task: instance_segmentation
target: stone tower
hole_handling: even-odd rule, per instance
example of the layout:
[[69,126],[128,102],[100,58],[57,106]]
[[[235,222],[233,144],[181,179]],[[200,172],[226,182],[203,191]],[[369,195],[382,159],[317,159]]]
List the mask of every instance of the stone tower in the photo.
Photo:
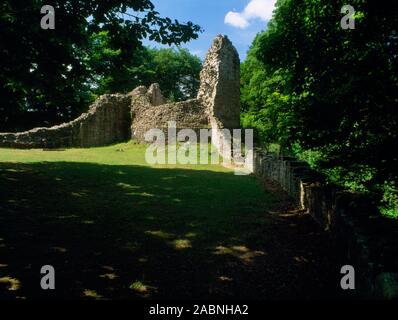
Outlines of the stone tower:
[[198,98],[207,110],[212,127],[216,126],[220,129],[225,128],[231,129],[240,127],[240,62],[238,53],[227,36],[218,35],[215,39],[207,54],[200,76],[201,84],[198,94]]
[[168,122],[175,122],[178,129],[188,128],[196,131],[212,127],[212,142],[222,155],[229,159],[231,153],[228,129],[235,129],[240,127],[240,63],[237,51],[226,36],[218,35],[209,50],[200,75],[201,83],[197,98],[175,103],[168,103],[161,93],[159,85],[153,84],[149,89],[140,86],[127,95],[122,94],[104,95],[98,98],[88,111],[73,121],[49,128],[36,128],[29,131],[18,133],[0,133],[0,147],[35,148],[82,147],[100,146],[127,140],[131,137],[145,143],[145,133],[154,128],[167,129]]

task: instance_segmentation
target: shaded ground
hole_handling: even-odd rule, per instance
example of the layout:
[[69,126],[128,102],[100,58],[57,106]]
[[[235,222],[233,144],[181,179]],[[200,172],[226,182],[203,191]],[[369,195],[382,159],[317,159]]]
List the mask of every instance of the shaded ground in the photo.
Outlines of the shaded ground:
[[[173,169],[126,165],[107,165],[77,162],[17,163],[2,162],[0,166],[0,298],[36,298],[143,299],[154,298],[177,299],[231,298],[270,299],[295,299],[335,297],[340,278],[330,242],[308,216],[290,211],[289,204],[276,192],[265,191],[254,177],[236,176],[232,173],[203,170]],[[56,269],[56,291],[45,291],[40,288],[40,267],[49,264]]]

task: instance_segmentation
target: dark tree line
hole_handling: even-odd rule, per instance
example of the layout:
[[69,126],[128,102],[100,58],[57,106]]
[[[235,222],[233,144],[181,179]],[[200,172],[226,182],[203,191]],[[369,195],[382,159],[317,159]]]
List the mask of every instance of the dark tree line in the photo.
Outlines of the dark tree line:
[[274,16],[266,31],[258,35],[242,68],[242,103],[245,110],[243,121],[245,125],[257,128],[261,141],[268,145],[278,144],[284,152],[289,152],[311,161],[317,167],[327,173],[331,180],[358,190],[370,192],[380,201],[386,213],[398,216],[397,178],[398,174],[397,134],[398,114],[397,110],[398,96],[398,13],[393,5],[385,1],[352,0],[348,3],[355,8],[355,29],[343,30],[340,24],[343,15],[340,11],[346,1],[310,0],[278,0]]
[[[37,125],[48,125],[62,122],[75,117],[85,110],[96,94],[109,91],[117,92],[129,90],[137,84],[143,84],[139,79],[142,74],[148,74],[148,70],[139,69],[142,63],[148,65],[152,52],[142,47],[142,39],[147,38],[163,44],[178,45],[196,38],[201,28],[191,22],[183,23],[159,16],[150,0],[54,0],[46,3],[36,0],[15,1],[5,0],[0,3],[0,131],[27,129]],[[42,16],[40,9],[44,4],[53,6],[55,10],[55,30],[42,30],[40,24]],[[197,70],[197,60],[189,55],[188,59],[192,65],[187,77]],[[188,55],[185,51],[177,55]],[[148,81],[154,79],[147,76]]]

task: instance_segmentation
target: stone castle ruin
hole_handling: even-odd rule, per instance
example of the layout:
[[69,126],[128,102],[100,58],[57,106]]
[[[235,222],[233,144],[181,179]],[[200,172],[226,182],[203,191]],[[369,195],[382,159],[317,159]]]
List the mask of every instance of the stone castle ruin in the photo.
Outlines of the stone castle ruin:
[[[168,121],[176,122],[177,129],[212,129],[211,142],[223,157],[231,155],[231,146],[227,146],[224,129],[240,128],[240,64],[237,51],[226,36],[217,36],[207,55],[200,77],[201,83],[197,98],[177,103],[167,103],[157,84],[147,87],[138,87],[128,94],[120,94],[104,95],[98,98],[88,111],[73,121],[49,128],[39,128],[19,133],[0,133],[0,147],[27,148],[46,148],[89,147],[102,146],[134,139],[145,143],[145,133],[151,129],[162,129],[167,132]],[[366,297],[377,296],[398,296],[398,280],[398,275],[389,271],[396,270],[397,260],[391,258],[397,243],[393,241],[396,230],[387,226],[383,218],[377,213],[378,209],[370,200],[351,192],[347,192],[325,183],[323,178],[302,162],[290,157],[281,157],[259,150],[254,150],[254,166],[248,170],[259,177],[279,184],[292,199],[299,209],[308,213],[324,228],[332,232],[334,238],[341,242],[342,248],[341,257],[351,264],[357,266],[361,271],[358,275],[360,286],[358,290],[359,294]],[[376,233],[381,240],[374,242]],[[369,228],[370,224],[376,228]]]
[[218,35],[208,53],[200,75],[201,84],[197,98],[177,103],[167,103],[158,85],[154,84],[147,88],[143,86],[137,88],[128,94],[107,94],[98,98],[89,109],[87,113],[70,122],[48,128],[36,128],[29,131],[16,133],[0,133],[0,147],[25,148],[44,148],[91,147],[102,146],[134,139],[140,142],[146,142],[144,136],[147,131],[154,128],[166,129],[169,121],[175,121],[178,129],[213,129],[212,142],[221,152],[223,148],[223,129],[232,129],[240,127],[240,62],[238,54],[231,42],[226,36]]

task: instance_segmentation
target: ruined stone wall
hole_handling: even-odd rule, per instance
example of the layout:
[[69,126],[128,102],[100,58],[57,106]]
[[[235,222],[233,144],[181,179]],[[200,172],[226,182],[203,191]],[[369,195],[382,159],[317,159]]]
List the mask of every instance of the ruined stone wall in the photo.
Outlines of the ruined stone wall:
[[206,109],[212,122],[219,128],[226,128],[231,129],[240,127],[240,64],[239,55],[229,39],[225,36],[218,35],[215,39],[207,54],[200,76],[201,82],[197,98],[199,99]]
[[196,130],[203,128],[213,128],[212,142],[224,157],[231,157],[230,141],[224,137],[224,133],[221,129],[232,129],[240,127],[240,63],[237,51],[227,37],[219,35],[215,39],[206,57],[200,76],[201,83],[197,98],[177,103],[165,103],[158,86],[151,86],[148,90],[144,87],[139,87],[131,93],[133,121],[132,126],[132,137],[144,143],[144,133],[151,129],[166,129],[168,121],[176,121],[177,130],[188,128]]
[[394,222],[386,219],[381,216],[377,208],[366,195],[345,191],[335,186],[326,184],[324,177],[310,168],[306,163],[290,157],[279,157],[261,150],[254,150],[254,172],[257,177],[277,182],[290,196],[298,208],[311,215],[323,229],[330,231],[337,243],[341,251],[341,263],[354,266],[356,273],[356,293],[363,297],[398,298],[398,221]]
[[25,148],[53,148],[76,147],[86,147],[101,146],[117,142],[128,140],[130,135],[130,125],[131,121],[130,106],[131,98],[125,95],[117,94],[112,95],[104,95],[98,98],[90,108],[88,112],[83,114],[78,118],[70,122],[48,128],[36,128],[29,131],[17,133],[0,133],[0,147]]
[[235,129],[240,128],[240,62],[238,52],[227,37],[219,35],[217,36],[207,54],[200,76],[201,82],[198,94],[198,99],[204,107],[208,116],[209,125],[212,129],[212,143],[217,149],[224,159],[231,159],[233,151],[230,144],[229,135],[225,133],[222,129]]
[[[208,118],[203,107],[197,99],[193,99],[181,102],[173,103],[153,104],[154,101],[164,101],[159,88],[155,85],[150,87],[147,91],[145,87],[138,88],[131,93],[132,99],[131,107],[133,118],[131,130],[132,138],[140,142],[145,143],[145,133],[151,129],[161,129],[166,133],[169,121],[176,122],[177,130],[188,128],[195,129],[206,128],[208,125]],[[156,96],[156,100],[151,98]]]
[[[169,121],[176,122],[177,129],[190,129],[213,128],[212,142],[224,157],[229,157],[231,152],[221,129],[231,129],[240,127],[240,65],[238,53],[226,36],[218,35],[214,41],[208,53],[200,76],[201,80],[200,90],[196,99],[175,103],[167,103],[161,92],[159,85],[154,84],[149,87],[138,87],[127,95],[104,95],[97,100],[88,112],[71,122],[49,128],[37,128],[26,132],[16,133],[0,133],[0,147],[29,148],[89,147],[105,145],[133,138],[145,143],[144,134],[151,129],[166,129]],[[225,150],[229,153],[224,156]]]

